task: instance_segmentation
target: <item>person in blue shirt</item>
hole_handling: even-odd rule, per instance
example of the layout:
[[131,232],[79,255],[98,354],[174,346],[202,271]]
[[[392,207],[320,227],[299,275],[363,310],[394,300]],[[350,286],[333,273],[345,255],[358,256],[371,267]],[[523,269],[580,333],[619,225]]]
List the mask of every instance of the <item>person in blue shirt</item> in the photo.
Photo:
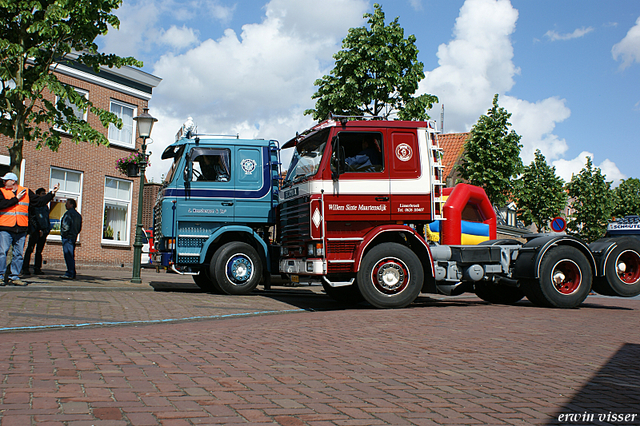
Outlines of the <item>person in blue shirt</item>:
[[75,248],[78,235],[81,231],[82,227],[82,216],[76,211],[77,203],[75,199],[67,199],[65,206],[67,210],[61,220],[61,235],[64,257],[67,268],[66,273],[60,278],[67,279],[76,279],[75,256]]

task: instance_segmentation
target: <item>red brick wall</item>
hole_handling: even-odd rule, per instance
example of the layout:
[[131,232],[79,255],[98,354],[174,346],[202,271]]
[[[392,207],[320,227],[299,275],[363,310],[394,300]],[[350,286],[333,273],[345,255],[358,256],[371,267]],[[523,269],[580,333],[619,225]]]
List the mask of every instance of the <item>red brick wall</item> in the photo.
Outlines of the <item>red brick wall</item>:
[[[25,161],[24,176],[24,185],[34,191],[40,187],[49,188],[51,166],[77,171],[83,173],[80,212],[83,218],[83,227],[76,250],[76,262],[80,265],[130,265],[133,260],[133,247],[140,178],[128,178],[117,171],[115,167],[117,159],[127,156],[135,150],[114,146],[98,146],[85,142],[76,144],[63,135],[63,141],[56,153],[45,147],[40,150],[35,150],[36,142],[26,142],[22,152]],[[105,177],[112,177],[132,181],[132,194],[130,214],[130,236],[128,246],[122,247],[102,243],[103,211]],[[61,81],[89,92],[88,97],[95,106],[109,110],[111,99],[117,100],[137,106],[139,115],[147,105],[147,101],[94,84],[63,75],[57,75]],[[60,242],[48,242],[42,257],[52,263],[64,262]],[[87,119],[92,126],[108,136],[108,129],[104,128],[97,117],[89,112]],[[9,138],[0,135],[0,154],[8,155],[7,145],[11,143]],[[136,148],[140,147],[142,141],[138,138],[136,142]]]

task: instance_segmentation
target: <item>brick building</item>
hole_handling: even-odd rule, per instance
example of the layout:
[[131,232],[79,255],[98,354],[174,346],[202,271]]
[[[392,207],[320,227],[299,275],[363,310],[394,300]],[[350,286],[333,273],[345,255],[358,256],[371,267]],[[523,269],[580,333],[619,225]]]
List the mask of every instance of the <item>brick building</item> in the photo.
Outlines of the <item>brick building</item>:
[[144,187],[143,202],[143,212],[142,223],[144,228],[147,229],[153,228],[154,220],[154,215],[153,207],[156,201],[158,195],[163,185],[159,183],[147,182]]
[[[115,166],[117,159],[126,157],[140,148],[141,141],[137,136],[136,124],[133,118],[141,113],[151,99],[152,91],[160,82],[160,78],[131,67],[116,69],[103,68],[99,74],[80,64],[68,65],[57,64],[56,73],[59,80],[72,86],[91,101],[95,106],[111,111],[120,117],[124,123],[122,131],[113,126],[106,130],[97,117],[89,112],[84,114],[84,119],[109,138],[110,146],[97,146],[87,142],[73,143],[69,137],[62,136],[63,140],[57,153],[45,148],[36,151],[34,143],[26,143],[23,149],[23,159],[20,169],[20,183],[34,191],[41,187],[49,190],[59,183],[61,187],[51,205],[50,221],[53,227],[42,257],[50,263],[64,263],[58,222],[65,211],[64,204],[67,198],[75,198],[83,218],[83,227],[76,250],[76,262],[80,265],[130,265],[133,260],[133,248],[140,178],[130,178],[120,173]],[[0,171],[4,174],[8,169],[9,160],[7,147],[12,140],[0,135]]]

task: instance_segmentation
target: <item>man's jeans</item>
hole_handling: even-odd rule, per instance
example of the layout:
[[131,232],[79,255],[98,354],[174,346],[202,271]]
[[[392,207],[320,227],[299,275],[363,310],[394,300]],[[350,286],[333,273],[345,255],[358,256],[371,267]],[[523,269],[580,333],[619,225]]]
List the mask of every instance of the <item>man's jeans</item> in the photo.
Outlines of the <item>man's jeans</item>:
[[13,254],[9,278],[13,280],[18,280],[23,267],[23,255],[24,245],[26,238],[26,232],[19,233],[15,233],[4,231],[0,231],[0,280],[4,280],[4,275],[6,271],[6,257],[10,248],[13,247]]
[[63,253],[65,261],[67,268],[65,275],[72,278],[76,278],[75,260],[74,255],[75,257],[75,241],[67,238],[62,238],[62,243]]

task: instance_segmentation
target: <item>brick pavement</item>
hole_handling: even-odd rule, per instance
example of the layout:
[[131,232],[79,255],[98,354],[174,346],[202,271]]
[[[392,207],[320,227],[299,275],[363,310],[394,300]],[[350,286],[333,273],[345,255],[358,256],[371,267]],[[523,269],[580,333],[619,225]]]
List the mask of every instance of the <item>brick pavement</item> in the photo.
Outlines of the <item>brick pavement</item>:
[[[2,425],[200,425],[204,424],[297,425],[417,425],[640,424],[637,415],[634,422],[597,423],[597,414],[617,413],[640,414],[640,363],[639,300],[590,297],[580,310],[536,309],[526,302],[511,307],[485,304],[474,297],[436,298],[421,297],[411,308],[390,311],[370,309],[364,306],[346,310],[311,288],[284,289],[239,297],[198,294],[185,278],[158,274],[156,288],[169,287],[174,280],[178,291],[147,291],[153,276],[145,270],[143,286],[129,287],[122,277],[80,281],[66,287],[52,280],[21,289],[0,289],[0,328],[9,330],[0,333],[0,412]],[[77,327],[96,319],[104,322],[173,320],[200,317],[199,321]],[[595,422],[559,422],[559,414],[595,414]],[[17,327],[62,326],[66,327],[41,331],[26,331]]]

